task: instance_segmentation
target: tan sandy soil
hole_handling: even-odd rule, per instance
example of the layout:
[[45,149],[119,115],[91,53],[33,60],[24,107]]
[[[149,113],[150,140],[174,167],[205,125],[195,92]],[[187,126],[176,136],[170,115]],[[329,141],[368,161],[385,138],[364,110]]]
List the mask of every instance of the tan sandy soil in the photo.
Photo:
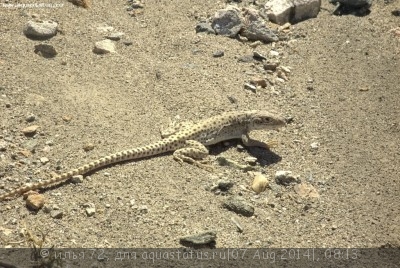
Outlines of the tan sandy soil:
[[[216,171],[211,173],[188,164],[179,165],[169,154],[112,166],[94,173],[80,184],[68,183],[43,191],[49,208],[58,207],[63,213],[62,219],[54,219],[42,209],[37,212],[28,210],[22,197],[0,203],[0,246],[29,246],[22,234],[28,229],[35,235],[47,233],[46,246],[71,247],[179,247],[179,237],[208,230],[217,231],[217,247],[378,247],[384,245],[400,246],[400,154],[399,39],[390,30],[400,26],[400,18],[391,15],[391,11],[400,8],[400,2],[375,1],[370,15],[363,17],[330,15],[334,7],[325,1],[317,18],[298,23],[289,29],[296,42],[277,42],[274,49],[279,52],[281,64],[292,68],[287,82],[253,92],[243,88],[244,83],[254,76],[267,76],[260,63],[239,63],[238,58],[253,53],[249,43],[214,35],[196,34],[194,29],[199,17],[208,17],[226,5],[223,1],[147,0],[142,14],[132,18],[125,8],[128,4],[123,1],[95,1],[90,9],[78,8],[65,0],[62,8],[12,9],[0,7],[0,141],[6,144],[5,151],[0,152],[0,193],[40,179],[49,178],[52,173],[66,171],[108,154],[153,142],[160,138],[159,130],[178,114],[182,120],[195,120],[212,116],[224,111],[256,109],[274,110],[294,120],[278,132],[260,131],[252,135],[263,140],[275,140],[279,143],[269,153],[258,149],[240,150],[236,142],[212,146],[211,155],[223,155],[245,165],[247,156],[256,155],[264,166],[256,166],[271,179],[271,187],[258,196],[248,190],[253,177],[245,172],[213,162]],[[21,31],[32,14],[59,22],[61,32],[48,41],[34,41],[25,37]],[[289,170],[316,189],[320,196],[314,199],[300,197],[293,186],[277,185],[272,178],[277,170]],[[117,53],[100,56],[92,52],[93,44],[105,37],[98,27],[106,25],[126,34],[121,41],[116,42]],[[222,203],[229,196],[239,194],[256,209],[253,217],[243,217],[223,208]],[[34,53],[34,44],[49,43],[59,52],[54,59],[46,59]],[[220,179],[232,181],[235,185],[226,193],[216,194],[208,189]],[[25,137],[20,130],[30,125],[40,125],[36,137]],[[88,217],[83,206],[92,202],[96,208],[95,216]],[[255,49],[267,56],[274,44],[265,44]],[[237,232],[232,216],[244,227],[243,233]],[[213,59],[212,53],[223,49],[225,56]],[[87,152],[82,149],[90,142],[95,148]],[[31,123],[25,122],[30,113],[37,118]],[[132,46],[123,45],[123,40],[132,40]],[[318,143],[318,150],[311,150],[311,143]],[[49,158],[49,163],[41,164],[42,157]],[[236,98],[237,102],[232,104],[227,96]]]

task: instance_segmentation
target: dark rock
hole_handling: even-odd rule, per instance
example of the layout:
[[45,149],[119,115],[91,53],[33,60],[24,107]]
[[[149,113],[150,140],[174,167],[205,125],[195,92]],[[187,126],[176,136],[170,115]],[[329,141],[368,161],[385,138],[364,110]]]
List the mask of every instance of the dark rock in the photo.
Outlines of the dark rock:
[[204,32],[210,34],[215,34],[215,32],[211,25],[209,23],[201,22],[197,24],[195,28],[196,32],[197,33]]
[[241,35],[245,37],[249,40],[251,41],[255,41],[259,40],[266,43],[279,41],[279,39],[275,33],[271,30],[265,26],[265,24],[259,21],[255,21],[250,23],[245,27],[243,27],[240,33]]
[[253,215],[254,213],[254,208],[249,204],[242,198],[238,196],[233,196],[226,199],[223,205],[223,207],[238,214],[249,217]]
[[214,17],[211,25],[214,30],[217,34],[227,36],[232,38],[236,37],[238,33],[239,33],[243,25],[240,18],[239,11],[238,9],[230,7],[228,7],[228,8],[217,11],[217,12]]
[[181,244],[188,247],[201,248],[207,247],[210,248],[215,248],[216,240],[216,232],[214,231],[208,231],[194,235],[184,237],[180,238],[180,244]]
[[213,57],[218,58],[219,57],[223,57],[224,55],[224,51],[217,51],[213,53]]

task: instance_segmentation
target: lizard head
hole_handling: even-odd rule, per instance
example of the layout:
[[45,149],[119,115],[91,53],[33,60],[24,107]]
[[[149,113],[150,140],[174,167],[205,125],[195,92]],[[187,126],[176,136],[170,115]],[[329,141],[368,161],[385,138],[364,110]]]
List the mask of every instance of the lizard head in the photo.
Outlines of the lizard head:
[[278,128],[286,125],[286,122],[284,118],[278,115],[265,111],[249,111],[248,114],[248,126],[249,130],[268,129],[276,129]]

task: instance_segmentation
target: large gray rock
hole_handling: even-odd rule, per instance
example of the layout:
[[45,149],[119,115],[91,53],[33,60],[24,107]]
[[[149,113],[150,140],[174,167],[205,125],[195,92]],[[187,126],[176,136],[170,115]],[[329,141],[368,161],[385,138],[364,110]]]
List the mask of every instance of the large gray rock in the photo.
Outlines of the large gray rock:
[[288,22],[297,22],[311,18],[313,18],[317,16],[319,12],[321,4],[321,0],[271,0],[264,5],[265,12],[270,20],[275,23],[282,25]]
[[305,20],[311,18],[316,18],[320,10],[321,4],[321,0],[294,0],[294,15],[292,19],[293,22],[297,22]]
[[287,22],[289,21],[293,7],[293,2],[290,0],[272,0],[268,2],[267,2],[264,7],[265,12],[267,15],[269,20],[280,25],[282,25]]
[[350,7],[358,8],[366,6],[369,7],[372,5],[372,0],[329,0],[329,2],[334,4],[339,3],[343,5],[352,6]]
[[26,36],[30,38],[41,39],[46,39],[56,35],[57,33],[58,24],[56,22],[50,21],[43,21],[39,22],[35,21],[28,21],[23,30],[23,32]]
[[330,3],[337,5],[336,9],[333,12],[334,15],[339,15],[352,14],[358,16],[364,16],[369,14],[370,12],[369,8],[370,8],[372,4],[372,0],[329,0]]
[[240,16],[240,12],[237,8],[230,6],[229,7],[217,11],[212,21],[211,25],[214,30],[217,34],[227,36],[233,38],[239,33],[243,25],[242,24]]
[[265,23],[264,23],[260,21],[254,21],[242,28],[241,35],[247,38],[248,40],[255,41],[259,40],[267,43],[270,42],[275,42],[279,41],[279,39],[272,30],[266,27]]

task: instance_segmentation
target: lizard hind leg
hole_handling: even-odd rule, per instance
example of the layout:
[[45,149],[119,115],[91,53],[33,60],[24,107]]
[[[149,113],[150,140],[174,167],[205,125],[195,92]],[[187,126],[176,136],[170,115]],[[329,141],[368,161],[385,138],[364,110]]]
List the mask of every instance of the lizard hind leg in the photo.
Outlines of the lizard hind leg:
[[192,164],[204,169],[211,171],[214,168],[210,165],[205,164],[207,161],[203,159],[208,156],[209,152],[207,148],[201,143],[197,141],[193,140],[187,140],[185,143],[185,147],[182,148],[175,151],[173,154],[174,159],[180,163],[185,162]]

